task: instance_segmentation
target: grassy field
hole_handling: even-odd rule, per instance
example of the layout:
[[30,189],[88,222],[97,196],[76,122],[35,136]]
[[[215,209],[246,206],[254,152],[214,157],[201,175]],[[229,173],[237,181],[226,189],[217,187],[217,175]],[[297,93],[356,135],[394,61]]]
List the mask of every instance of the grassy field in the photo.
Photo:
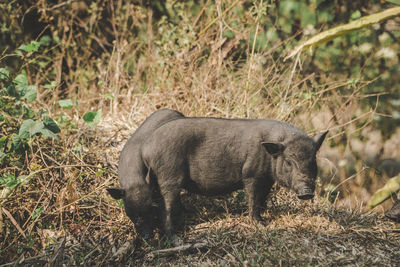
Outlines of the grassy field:
[[[385,221],[381,215],[360,212],[357,208],[353,210],[337,207],[318,197],[313,202],[297,200],[295,195],[283,190],[275,190],[273,197],[267,202],[268,208],[264,214],[265,224],[253,224],[246,215],[246,205],[242,194],[235,194],[231,197],[211,199],[187,194],[182,195],[186,210],[185,218],[186,224],[179,234],[187,244],[192,244],[199,247],[175,251],[162,251],[170,246],[156,233],[156,238],[146,243],[137,239],[131,223],[117,203],[109,198],[101,185],[92,184],[93,189],[76,196],[76,201],[67,207],[52,214],[48,212],[39,221],[50,221],[48,230],[38,223],[30,222],[28,226],[35,225],[30,238],[43,244],[35,244],[17,259],[14,255],[14,248],[23,245],[16,240],[9,237],[3,241],[2,259],[12,265],[40,265],[44,263],[54,264],[79,265],[170,266],[235,266],[239,265],[252,266],[334,266],[338,265],[353,266],[397,266],[400,262],[400,230],[392,223]],[[65,193],[67,198],[72,196]]]
[[[312,201],[301,201],[292,193],[284,189],[275,188],[267,202],[267,211],[263,214],[265,224],[253,224],[246,215],[247,208],[245,194],[241,191],[228,196],[212,199],[183,192],[182,197],[186,209],[184,226],[178,234],[188,244],[193,244],[194,248],[187,248],[176,251],[161,251],[171,246],[157,232],[155,238],[146,243],[136,237],[133,225],[124,212],[119,202],[112,199],[104,188],[118,184],[115,168],[120,150],[130,131],[121,123],[119,130],[110,130],[105,123],[97,129],[83,126],[63,136],[61,144],[50,140],[36,145],[29,164],[30,168],[37,166],[29,186],[24,186],[10,196],[2,208],[3,238],[1,242],[1,262],[9,265],[40,265],[44,263],[74,265],[175,266],[179,265],[232,266],[242,265],[251,266],[279,265],[308,266],[356,265],[361,266],[394,266],[400,264],[400,229],[383,217],[381,209],[366,213],[361,206],[354,208],[344,207],[339,204],[323,191],[321,180],[317,183],[317,197]],[[116,117],[110,127],[115,127]],[[40,206],[42,211],[35,215]],[[77,142],[83,146],[77,147]]]
[[[18,105],[23,104],[22,113],[10,113],[10,107],[1,107],[0,126],[0,164],[0,266],[62,266],[87,265],[92,266],[216,266],[400,266],[400,228],[384,218],[382,205],[371,211],[365,210],[365,203],[376,189],[383,185],[387,177],[360,159],[364,152],[353,152],[352,140],[358,139],[364,147],[375,126],[377,116],[387,116],[378,112],[379,100],[388,92],[370,89],[370,85],[379,78],[362,76],[361,72],[375,58],[368,56],[360,69],[360,79],[354,79],[349,75],[353,70],[332,71],[317,57],[302,55],[298,60],[284,62],[283,58],[294,45],[297,35],[277,41],[266,33],[267,6],[252,6],[246,1],[206,1],[203,9],[179,2],[176,8],[175,20],[157,16],[155,9],[121,1],[102,1],[88,6],[85,1],[67,3],[49,7],[47,2],[39,1],[36,5],[45,26],[34,42],[17,30],[18,21],[11,25],[20,41],[0,54],[0,67],[8,70],[11,77],[4,78],[4,69],[0,71],[1,102]],[[312,201],[299,201],[293,193],[276,187],[267,202],[264,224],[254,224],[247,218],[246,198],[242,190],[216,199],[182,193],[186,210],[185,223],[179,234],[190,247],[172,250],[159,233],[147,243],[137,238],[133,225],[124,212],[121,203],[112,199],[105,188],[118,185],[117,166],[119,154],[127,139],[151,112],[161,108],[177,109],[187,116],[211,116],[227,118],[271,118],[292,123],[312,135],[329,129],[329,135],[320,152],[318,162],[321,170],[318,181],[316,198]],[[45,138],[38,132],[23,140],[26,150],[11,153],[22,124],[29,116],[38,120],[50,115],[60,127],[59,139]],[[23,90],[38,89],[33,101],[3,93],[13,86],[21,86],[21,77],[26,77],[22,85]],[[99,123],[85,123],[84,114],[101,111]],[[20,15],[12,2],[6,5],[12,22]],[[271,22],[276,8],[268,6]],[[330,165],[337,165],[338,172],[331,172]],[[68,107],[61,105],[60,100],[68,100]],[[39,39],[50,31],[49,39]],[[0,14],[7,15],[7,9],[1,9]],[[354,163],[346,163],[350,154]],[[334,152],[336,160],[327,157]]]

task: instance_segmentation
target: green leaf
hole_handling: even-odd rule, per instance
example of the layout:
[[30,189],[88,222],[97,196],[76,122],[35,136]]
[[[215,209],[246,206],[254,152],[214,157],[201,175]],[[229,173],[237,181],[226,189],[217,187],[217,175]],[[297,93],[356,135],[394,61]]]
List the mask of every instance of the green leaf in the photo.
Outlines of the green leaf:
[[105,95],[101,94],[101,96],[109,99],[114,99],[115,97],[111,94],[103,94]]
[[105,170],[103,169],[101,169],[97,171],[95,175],[98,176],[102,176],[105,172]]
[[60,140],[60,138],[51,131],[49,129],[45,128],[44,128],[40,130],[40,134],[41,132],[45,137],[49,137],[57,140]]
[[58,84],[57,83],[56,81],[53,81],[49,84],[47,84],[43,86],[45,89],[51,89],[56,88],[54,87]]
[[12,188],[10,187],[14,187],[19,184],[19,181],[17,180],[13,180],[9,181],[6,185],[6,186]]
[[3,80],[9,78],[9,71],[5,68],[0,68],[0,80]]
[[38,217],[43,211],[44,210],[43,207],[41,207],[36,209],[35,209],[32,214],[32,219],[34,219]]
[[70,99],[66,99],[62,100],[59,100],[58,103],[60,106],[61,107],[65,109],[71,109],[73,106],[72,100]]
[[7,136],[4,136],[0,138],[0,150],[4,149],[7,139]]
[[94,121],[94,119],[97,114],[97,112],[88,112],[83,115],[83,120],[87,123],[93,123]]
[[35,121],[35,122],[32,128],[29,129],[29,132],[31,136],[35,135],[36,134],[41,132],[41,131],[44,127],[44,123],[41,121]]
[[29,120],[25,120],[21,125],[19,131],[18,136],[23,139],[28,139],[30,137],[30,133],[29,129],[33,128],[35,124],[35,121],[31,119],[27,119]]
[[21,124],[18,135],[20,139],[28,139],[36,134],[40,133],[44,135],[46,137],[50,137],[59,140],[59,137],[54,133],[59,133],[60,129],[53,119],[49,117],[45,116],[42,121],[35,121],[31,119],[26,120]]
[[301,26],[304,27],[308,25],[308,24],[315,25],[316,23],[316,15],[314,10],[310,10],[310,7],[304,3],[303,3],[299,11],[301,19]]
[[28,119],[23,122],[20,127],[19,132],[18,134],[21,139],[27,139],[36,134],[41,132],[41,131],[44,127],[44,123],[41,121],[33,121],[32,119]]
[[26,53],[29,49],[27,45],[23,44],[16,49],[18,49],[24,51],[26,51]]
[[100,109],[96,112],[88,112],[83,115],[83,119],[86,123],[90,125],[91,124],[96,124],[100,122],[101,120],[102,113],[102,109]]
[[28,81],[27,76],[25,71],[22,71],[20,74],[15,77],[13,81],[17,86],[28,85]]
[[22,71],[21,74],[17,75],[17,76],[13,81],[16,86],[16,87],[18,90],[19,95],[23,98],[27,99],[29,103],[35,100],[37,96],[37,89],[35,85],[29,85],[28,82],[27,76],[25,71]]
[[304,93],[303,94],[304,99],[308,100],[311,99],[312,95],[313,94],[309,93],[306,92]]
[[17,91],[15,86],[13,85],[9,85],[11,86],[8,86],[6,90],[8,95],[16,98],[20,98],[19,97],[18,91]]
[[351,18],[351,19],[355,20],[353,19],[357,19],[361,17],[361,12],[358,10],[356,10],[356,11],[352,13]]
[[45,45],[46,46],[50,44],[52,40],[50,36],[46,35],[42,36],[39,41],[39,42],[41,45]]
[[24,105],[22,108],[23,108],[23,118],[30,119],[34,118],[36,114],[35,113],[35,112],[28,107]]
[[8,183],[10,181],[16,178],[15,177],[15,176],[9,173],[4,173],[2,178],[1,176],[0,179],[0,184],[4,185]]
[[27,99],[28,102],[31,102],[35,100],[37,96],[37,89],[35,85],[30,85],[19,89],[22,90],[19,92],[23,92],[23,96],[22,97],[23,99]]
[[61,42],[60,38],[58,36],[54,36],[54,41],[58,44],[62,43]]
[[12,188],[16,186],[21,183],[21,180],[10,174],[11,175],[7,175],[9,176],[5,178],[8,180],[6,184],[7,187]]
[[225,30],[223,33],[223,37],[225,37],[229,39],[233,39],[235,36],[234,32],[230,30]]
[[51,118],[47,116],[44,116],[42,119],[45,128],[53,132],[54,133],[59,133],[61,131],[56,122]]
[[39,47],[40,47],[41,43],[36,41],[31,41],[28,45],[23,44],[19,47],[17,49],[30,53],[28,52],[34,52],[38,51]]
[[11,139],[8,144],[8,149],[13,151],[17,151],[23,147],[23,143],[22,140],[19,135],[15,134],[13,134],[12,136],[11,134]]

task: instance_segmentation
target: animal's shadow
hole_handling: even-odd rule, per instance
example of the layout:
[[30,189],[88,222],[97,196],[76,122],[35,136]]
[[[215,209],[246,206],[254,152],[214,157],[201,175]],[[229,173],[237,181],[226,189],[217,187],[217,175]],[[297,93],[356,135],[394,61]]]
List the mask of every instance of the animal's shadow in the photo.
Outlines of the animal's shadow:
[[[301,215],[312,217],[317,216],[324,217],[331,222],[335,222],[343,228],[356,225],[363,226],[369,226],[374,225],[383,218],[374,214],[363,214],[361,210],[354,209],[336,208],[333,204],[325,203],[321,200],[299,200],[294,193],[284,189],[274,188],[271,192],[265,204],[262,214],[263,224],[267,224],[272,221],[277,219],[282,216],[290,215],[295,217]],[[226,218],[228,216],[248,216],[247,198],[242,189],[233,193],[227,195],[216,197],[209,197],[185,192],[181,194],[181,200],[184,209],[182,223],[177,228],[178,232],[198,224]]]
[[[180,196],[183,210],[182,209],[181,218],[177,218],[177,226],[176,230],[180,232],[193,226],[201,223],[214,221],[225,218],[229,216],[240,217],[247,217],[249,213],[248,210],[248,201],[247,196],[243,190],[239,190],[232,193],[215,197],[210,197],[191,193],[186,191],[182,192]],[[261,223],[266,224],[270,221],[275,219],[275,217],[288,211],[281,211],[281,204],[277,204],[275,195],[279,188],[275,187],[270,193],[264,205],[264,209],[262,211],[262,217],[263,221]],[[301,209],[294,208],[293,213],[300,213]],[[296,198],[294,193],[289,197]]]
[[218,218],[225,218],[228,214],[233,215],[247,215],[248,211],[247,200],[245,194],[242,190],[229,194],[216,197],[211,197],[184,192],[181,195],[181,203],[183,204],[184,210],[185,221],[187,225],[195,224],[201,222],[205,222],[214,220]]

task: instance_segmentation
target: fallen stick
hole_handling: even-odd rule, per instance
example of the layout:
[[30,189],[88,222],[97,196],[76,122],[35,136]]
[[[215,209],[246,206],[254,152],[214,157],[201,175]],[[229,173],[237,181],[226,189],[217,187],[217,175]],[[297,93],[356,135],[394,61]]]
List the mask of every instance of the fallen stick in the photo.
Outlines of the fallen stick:
[[125,242],[112,256],[112,259],[115,260],[120,258],[127,253],[127,252],[132,245],[132,242],[130,241]]
[[171,248],[163,249],[154,251],[149,253],[148,255],[151,256],[166,256],[180,252],[186,251],[192,249],[199,249],[205,247],[209,243],[205,242],[200,242],[202,243],[186,244]]
[[9,211],[2,207],[3,208],[1,208],[4,214],[9,218],[12,223],[17,229],[20,234],[25,238],[26,238],[26,236],[24,232],[21,228],[17,222],[14,218]]

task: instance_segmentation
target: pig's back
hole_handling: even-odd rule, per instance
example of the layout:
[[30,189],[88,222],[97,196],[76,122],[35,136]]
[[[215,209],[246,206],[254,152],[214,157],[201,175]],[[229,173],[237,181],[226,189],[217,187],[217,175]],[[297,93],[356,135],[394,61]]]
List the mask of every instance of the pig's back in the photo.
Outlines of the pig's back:
[[118,167],[118,173],[120,182],[123,188],[127,188],[137,183],[142,183],[146,174],[140,153],[140,148],[146,138],[150,136],[156,129],[164,124],[177,119],[184,118],[183,114],[177,111],[168,109],[162,109],[153,113],[140,125],[133,135],[129,138],[122,151],[120,157]]

